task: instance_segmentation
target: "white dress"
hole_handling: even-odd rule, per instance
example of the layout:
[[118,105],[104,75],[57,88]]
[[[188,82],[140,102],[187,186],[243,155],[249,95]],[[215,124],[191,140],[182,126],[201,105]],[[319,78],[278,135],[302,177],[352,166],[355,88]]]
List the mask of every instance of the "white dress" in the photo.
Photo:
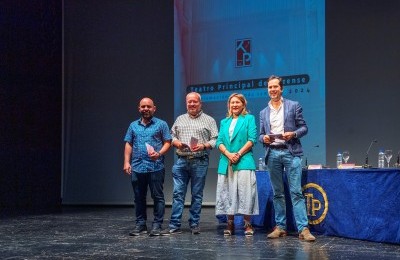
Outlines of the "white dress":
[[[228,167],[228,174],[226,175],[218,174],[216,197],[216,215],[233,215],[237,214],[248,215],[258,215],[259,213],[258,197],[255,172],[254,170],[241,170],[233,172],[232,167]],[[229,134],[231,138],[237,120],[232,120],[229,130]]]

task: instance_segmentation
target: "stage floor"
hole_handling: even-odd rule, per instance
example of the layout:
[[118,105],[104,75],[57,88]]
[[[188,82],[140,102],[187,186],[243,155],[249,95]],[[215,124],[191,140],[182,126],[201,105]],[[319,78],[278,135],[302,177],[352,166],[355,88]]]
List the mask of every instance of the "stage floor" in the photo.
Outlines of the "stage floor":
[[[0,225],[0,253],[1,259],[193,259],[323,259],[400,259],[400,245],[378,243],[318,235],[316,242],[312,243],[303,242],[298,239],[296,234],[291,234],[284,238],[272,240],[266,238],[267,229],[257,228],[254,237],[245,237],[242,228],[238,227],[234,236],[226,238],[223,235],[224,224],[219,224],[215,216],[213,207],[203,207],[201,222],[201,235],[191,235],[187,222],[189,208],[185,208],[182,227],[183,233],[164,237],[151,237],[144,235],[137,237],[132,237],[127,234],[134,228],[134,207],[73,207],[69,206],[63,208],[61,213],[18,215],[11,217],[2,217]],[[163,228],[167,226],[171,208],[167,206]],[[152,216],[151,206],[148,210],[148,216]],[[148,227],[151,228],[151,221],[148,221]]]

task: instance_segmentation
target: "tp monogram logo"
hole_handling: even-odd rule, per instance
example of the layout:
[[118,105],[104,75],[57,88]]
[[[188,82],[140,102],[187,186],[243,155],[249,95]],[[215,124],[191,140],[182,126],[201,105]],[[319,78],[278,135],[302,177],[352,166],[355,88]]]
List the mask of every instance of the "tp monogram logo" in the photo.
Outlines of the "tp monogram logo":
[[251,65],[251,39],[238,39],[240,40],[236,40],[236,67],[252,66]]
[[321,223],[325,218],[327,214],[328,210],[328,201],[326,192],[324,191],[322,187],[314,183],[309,183],[304,185],[302,189],[304,195],[306,199],[307,211],[308,218],[309,220],[309,224],[315,225]]

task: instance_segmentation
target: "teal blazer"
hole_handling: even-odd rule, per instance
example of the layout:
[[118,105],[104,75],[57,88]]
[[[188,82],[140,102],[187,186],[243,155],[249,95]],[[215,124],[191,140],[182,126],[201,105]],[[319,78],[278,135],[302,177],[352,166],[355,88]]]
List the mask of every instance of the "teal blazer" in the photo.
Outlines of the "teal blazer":
[[[245,145],[247,141],[251,141],[253,143],[253,147],[256,143],[257,137],[257,129],[254,115],[247,114],[245,115],[240,115],[237,122],[233,133],[232,140],[230,140],[229,135],[229,128],[232,121],[232,117],[224,118],[220,123],[220,129],[216,144],[217,149],[220,144],[224,144],[229,152],[237,152]],[[251,148],[250,150],[243,154],[238,163],[232,165],[233,171],[242,170],[256,170],[255,162],[253,156],[253,152]],[[228,171],[229,159],[222,153],[220,156],[218,168],[218,174],[226,175]]]

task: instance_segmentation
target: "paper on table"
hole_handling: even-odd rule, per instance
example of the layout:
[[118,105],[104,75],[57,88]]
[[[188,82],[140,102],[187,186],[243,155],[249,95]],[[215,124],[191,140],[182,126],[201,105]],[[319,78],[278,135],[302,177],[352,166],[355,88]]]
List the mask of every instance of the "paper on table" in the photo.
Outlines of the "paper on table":
[[342,169],[353,169],[355,168],[355,164],[354,163],[350,163],[344,164],[344,163],[342,164],[337,168]]
[[318,164],[312,165],[311,163],[308,167],[308,170],[318,169],[322,169],[322,167],[323,169],[322,164]]

